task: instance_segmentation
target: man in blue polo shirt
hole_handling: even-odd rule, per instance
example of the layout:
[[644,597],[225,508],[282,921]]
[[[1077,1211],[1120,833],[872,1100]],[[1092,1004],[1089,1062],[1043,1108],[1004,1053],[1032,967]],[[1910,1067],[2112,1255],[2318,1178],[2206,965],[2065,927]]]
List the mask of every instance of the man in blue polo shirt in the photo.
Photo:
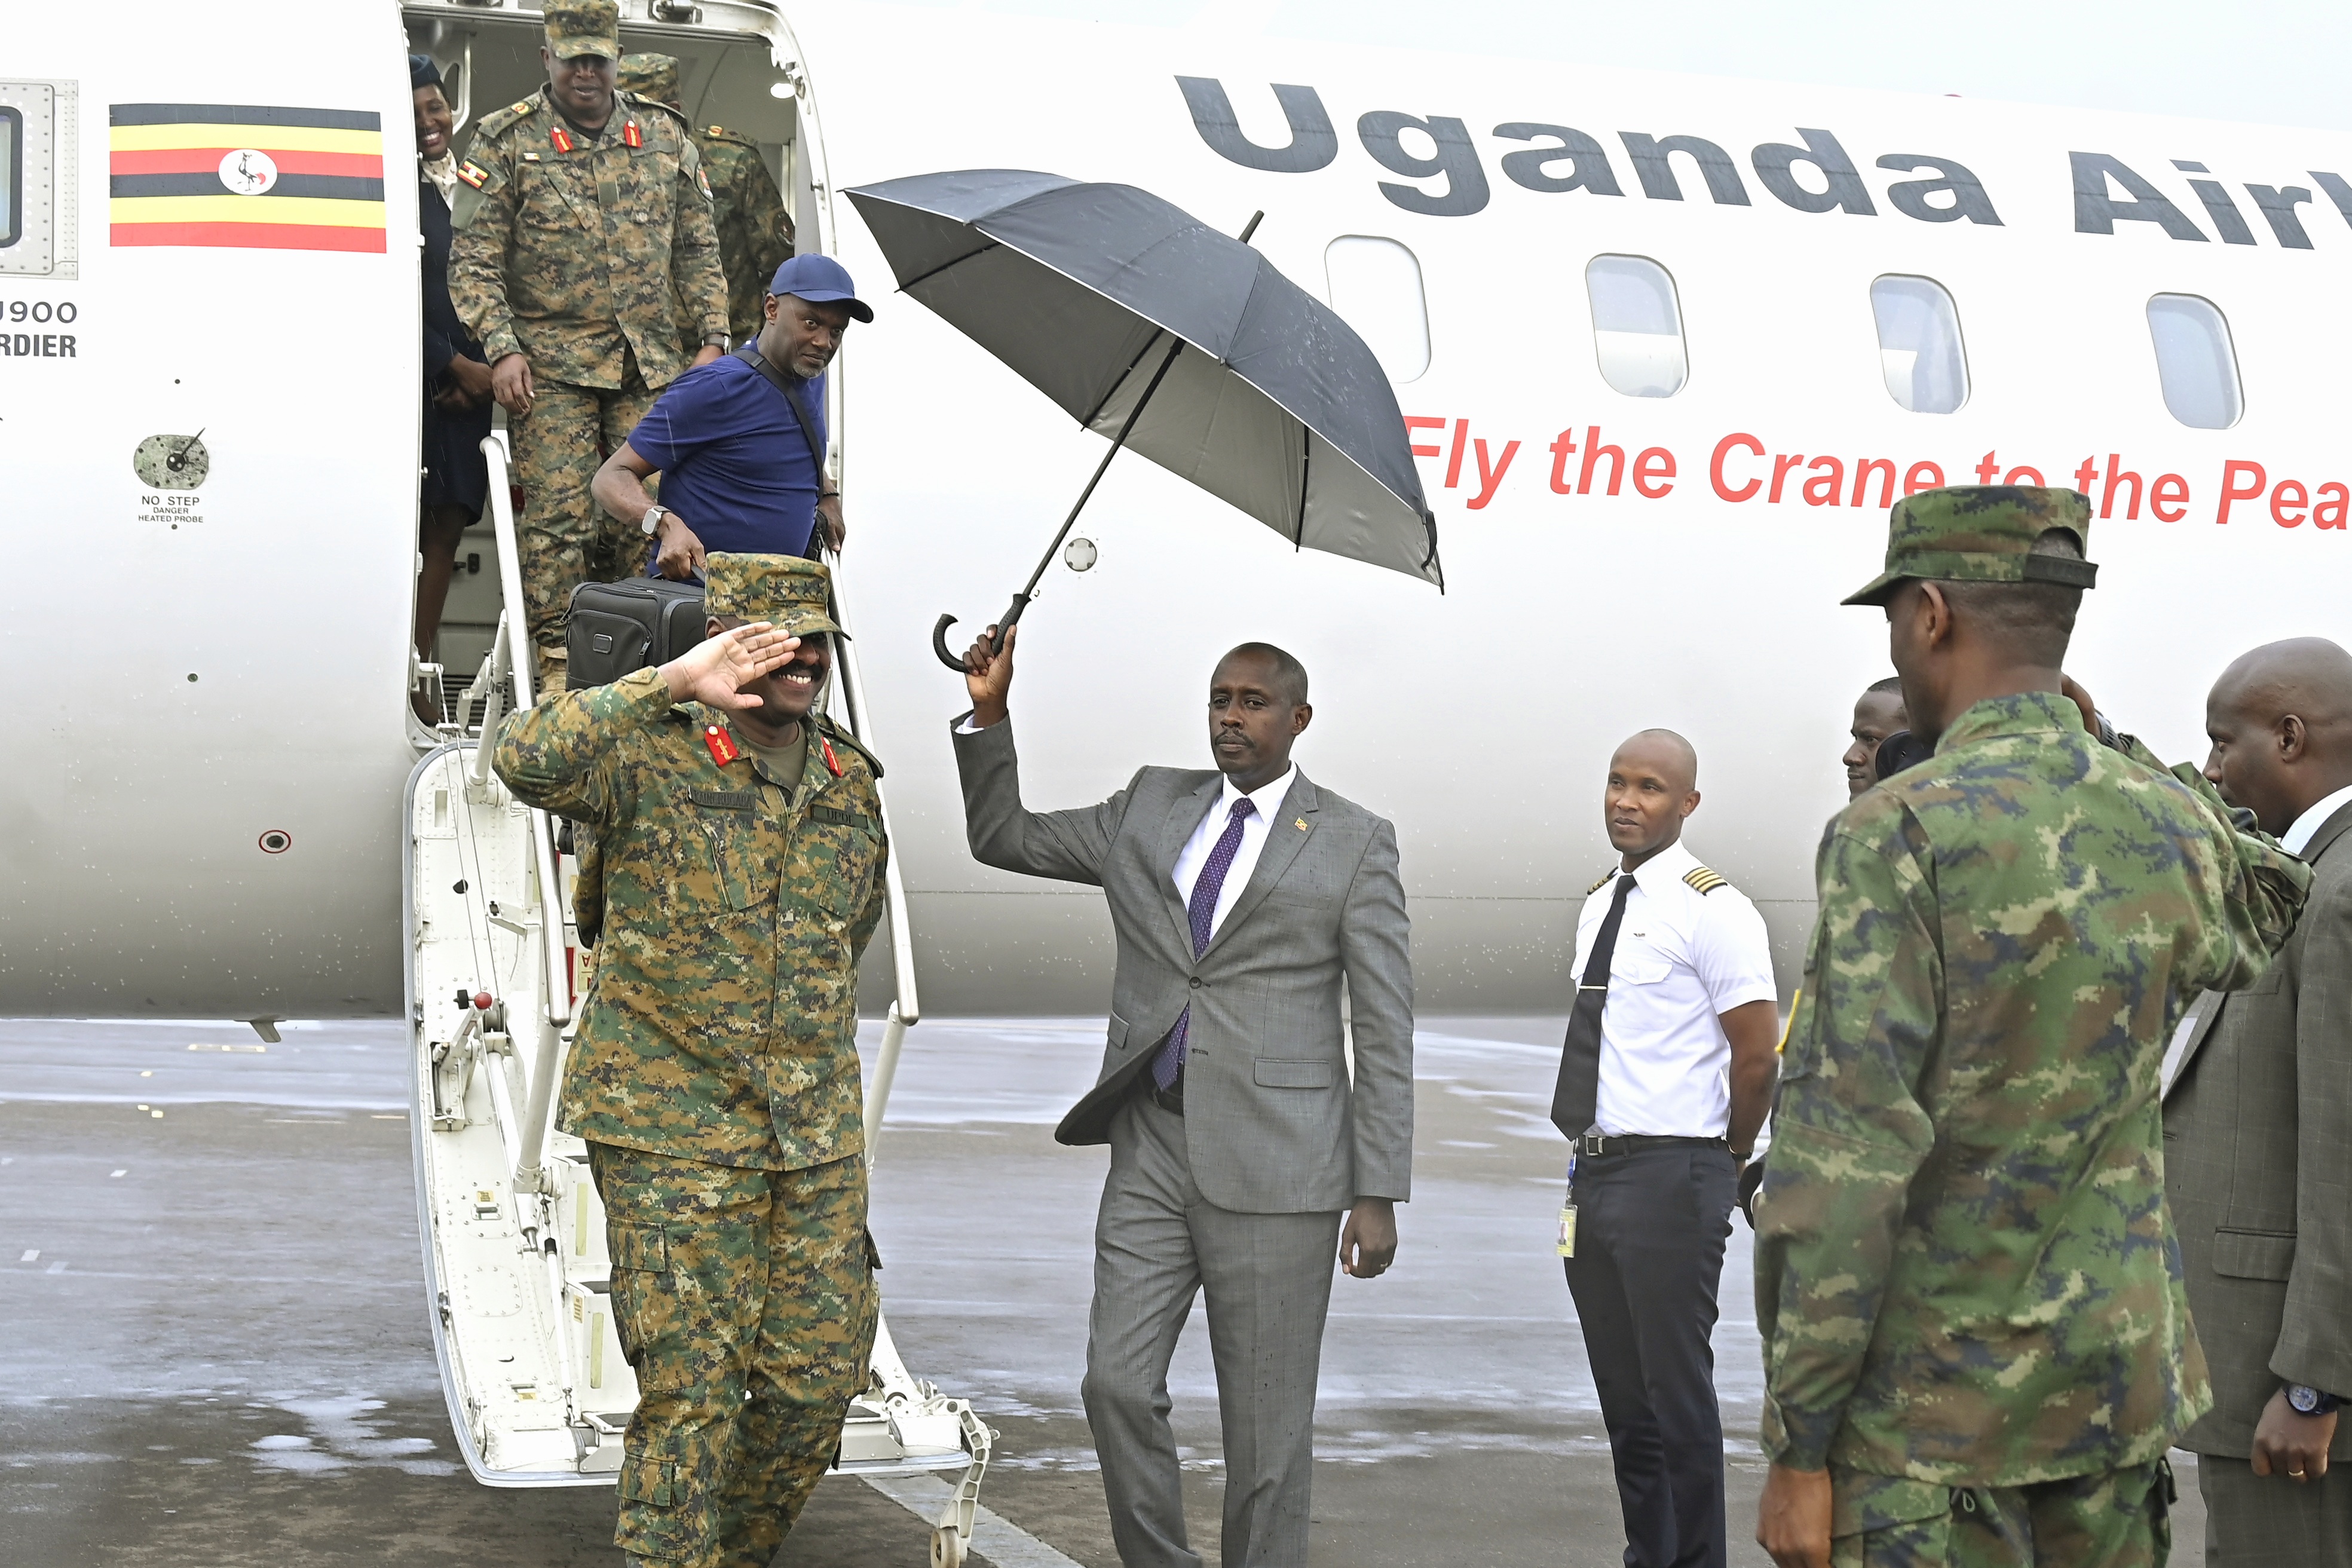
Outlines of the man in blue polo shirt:
[[[845,536],[838,497],[819,459],[825,448],[824,376],[851,320],[872,321],[846,270],[827,256],[803,254],[779,267],[763,303],[766,324],[752,343],[678,377],[600,469],[592,487],[598,503],[624,524],[635,523],[648,540],[646,573],[682,581],[699,575],[707,552],[796,555],[808,553],[812,535],[837,552]],[[646,493],[644,479],[659,472],[661,500]]]

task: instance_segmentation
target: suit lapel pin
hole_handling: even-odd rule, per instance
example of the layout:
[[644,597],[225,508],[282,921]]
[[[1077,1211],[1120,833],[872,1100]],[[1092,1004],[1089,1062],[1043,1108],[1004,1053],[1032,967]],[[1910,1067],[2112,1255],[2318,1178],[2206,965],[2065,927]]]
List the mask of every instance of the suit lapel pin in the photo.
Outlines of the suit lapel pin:
[[1303,816],[1295,818],[1295,826],[1301,831],[1306,831],[1309,828],[1307,820]]

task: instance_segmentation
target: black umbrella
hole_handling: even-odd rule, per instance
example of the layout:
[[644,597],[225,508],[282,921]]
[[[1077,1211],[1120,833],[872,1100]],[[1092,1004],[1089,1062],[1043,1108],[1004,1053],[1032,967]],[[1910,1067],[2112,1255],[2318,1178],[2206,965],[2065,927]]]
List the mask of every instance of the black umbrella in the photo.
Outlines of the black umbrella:
[[[1114,442],[999,628],[1014,625],[1112,458],[1125,445],[1240,509],[1294,542],[1419,576],[1443,588],[1434,519],[1426,506],[1394,394],[1373,353],[1337,314],[1288,280],[1244,242],[1224,236],[1143,189],[1025,171],[978,170],[919,175],[848,191],[893,268],[900,288],[979,342],[1086,426]],[[963,668],[944,640],[956,617],[942,615],[934,631],[935,652],[950,668]]]

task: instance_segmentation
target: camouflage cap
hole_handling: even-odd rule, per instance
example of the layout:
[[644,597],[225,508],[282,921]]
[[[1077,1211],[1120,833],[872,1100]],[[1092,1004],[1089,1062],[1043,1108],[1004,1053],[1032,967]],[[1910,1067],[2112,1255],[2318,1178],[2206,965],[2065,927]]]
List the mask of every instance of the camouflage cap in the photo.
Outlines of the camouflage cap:
[[618,60],[622,54],[619,42],[619,14],[616,0],[546,0],[542,13],[548,48],[559,59],[592,56]]
[[2097,567],[2088,561],[2031,552],[2037,539],[2047,530],[2071,531],[2086,553],[2090,501],[2081,493],[2063,488],[2005,486],[1955,486],[1925,491],[1899,501],[1891,510],[1885,572],[1843,603],[1849,605],[1884,605],[1904,580],[2009,582],[2038,581],[2082,588],[2093,587]]
[[716,552],[705,557],[705,612],[711,616],[735,616],[748,622],[768,621],[791,636],[803,636],[820,632],[846,635],[830,615],[828,568],[820,562],[787,555]]
[[618,89],[667,103],[676,102],[680,95],[679,62],[675,57],[658,53],[632,53],[620,58],[615,84]]

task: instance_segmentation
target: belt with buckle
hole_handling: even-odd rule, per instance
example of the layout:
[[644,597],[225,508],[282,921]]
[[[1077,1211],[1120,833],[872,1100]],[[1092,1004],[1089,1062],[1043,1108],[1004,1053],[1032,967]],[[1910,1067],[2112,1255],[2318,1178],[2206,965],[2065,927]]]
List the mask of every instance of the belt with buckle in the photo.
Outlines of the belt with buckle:
[[1727,1149],[1727,1138],[1721,1136],[1708,1137],[1659,1135],[1607,1135],[1588,1132],[1576,1142],[1580,1158],[1594,1158],[1627,1154],[1654,1148],[1673,1146],[1698,1146]]
[[1161,1109],[1179,1116],[1184,1115],[1184,1097],[1181,1075],[1173,1087],[1162,1089],[1147,1074],[1143,1080],[1146,1098]]

